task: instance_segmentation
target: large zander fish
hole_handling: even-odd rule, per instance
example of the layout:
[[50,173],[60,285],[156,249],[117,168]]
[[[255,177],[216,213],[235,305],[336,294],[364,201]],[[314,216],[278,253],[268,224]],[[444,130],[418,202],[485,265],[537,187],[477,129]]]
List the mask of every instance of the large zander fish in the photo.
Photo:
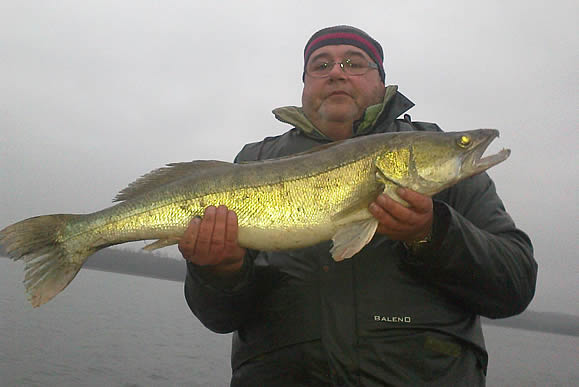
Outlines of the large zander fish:
[[24,281],[31,305],[38,306],[50,300],[70,283],[90,255],[105,247],[136,240],[158,240],[144,248],[150,250],[177,243],[193,216],[202,215],[208,205],[225,205],[238,214],[240,246],[261,250],[280,250],[304,247],[332,239],[332,255],[335,260],[349,258],[365,246],[375,233],[377,222],[368,211],[368,206],[381,192],[406,205],[396,194],[396,187],[405,187],[426,195],[431,195],[503,161],[511,152],[505,149],[494,155],[482,158],[484,151],[499,132],[490,128],[471,131],[447,133],[429,132],[405,132],[370,135],[333,143],[293,156],[263,161],[235,164],[218,161],[198,161],[170,164],[141,177],[119,193],[115,199],[119,204],[94,213],[82,215],[64,214],[33,217],[14,224],[0,231],[0,242],[12,258],[26,262]]

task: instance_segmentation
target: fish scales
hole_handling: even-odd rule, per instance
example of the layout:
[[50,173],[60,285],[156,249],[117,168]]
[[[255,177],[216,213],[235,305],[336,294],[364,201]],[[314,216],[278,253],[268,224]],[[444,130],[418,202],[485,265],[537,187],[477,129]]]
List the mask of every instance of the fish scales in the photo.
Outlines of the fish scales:
[[[144,239],[159,239],[182,234],[192,216],[201,216],[208,205],[225,205],[237,213],[241,230],[240,240],[247,247],[256,248],[269,241],[275,249],[302,247],[307,241],[300,243],[286,237],[286,232],[292,228],[297,234],[301,229],[304,234],[324,230],[325,234],[315,237],[320,241],[332,237],[328,233],[332,231],[332,216],[356,202],[359,197],[366,197],[376,190],[374,175],[370,167],[372,161],[369,156],[360,160],[323,172],[303,178],[291,176],[274,184],[246,185],[225,191],[199,195],[191,189],[190,194],[182,194],[172,202],[166,201],[166,196],[160,195],[145,211],[139,203],[132,204],[134,211],[128,211],[124,202],[108,210],[113,213],[103,217],[104,213],[95,213],[94,217],[99,225],[95,227],[86,227],[83,223],[82,228],[91,230],[95,237],[111,242]],[[215,188],[226,186],[228,178],[214,177]],[[252,238],[251,229],[265,230],[256,238]]]
[[[166,195],[149,195],[136,202],[124,202],[108,209],[91,214],[69,225],[65,237],[60,238],[61,243],[77,238],[83,244],[106,246],[120,242],[147,239],[159,239],[182,234],[191,218],[195,216],[201,216],[208,205],[225,205],[238,213],[239,223],[241,228],[269,230],[271,236],[261,234],[257,241],[245,236],[247,232],[242,233],[241,238],[247,247],[256,247],[263,239],[267,240],[276,236],[280,237],[279,232],[294,228],[309,233],[317,229],[325,229],[327,234],[331,229],[331,216],[354,203],[358,197],[367,195],[375,190],[376,184],[363,184],[364,181],[372,182],[374,178],[370,168],[371,156],[363,159],[303,178],[296,176],[283,176],[287,179],[273,184],[248,185],[244,184],[238,188],[202,195],[197,194],[192,186],[188,194],[184,193],[170,201]],[[286,238],[274,241],[276,249],[301,247],[302,245]],[[221,179],[214,177],[212,186],[206,189],[217,190],[229,183],[227,175]],[[320,235],[317,239],[322,240],[327,239],[327,235]],[[287,246],[282,243],[287,240]]]
[[[375,190],[376,184],[371,168],[372,156],[355,150],[354,143],[340,145],[341,159],[353,158],[337,166],[335,154],[330,152],[306,154],[291,160],[285,158],[268,163],[244,164],[224,164],[214,169],[210,179],[203,179],[208,171],[202,171],[159,190],[148,193],[131,205],[134,211],[127,211],[127,201],[109,209],[123,216],[107,215],[108,221],[93,231],[115,242],[128,239],[135,240],[143,239],[143,228],[149,239],[162,238],[182,233],[193,216],[201,216],[207,206],[224,204],[238,213],[240,227],[277,231],[286,231],[292,227],[300,227],[309,233],[314,225],[329,221],[330,217],[356,200],[357,195],[366,194]],[[96,219],[103,218],[107,210],[93,215]],[[369,191],[362,181],[373,181]],[[176,197],[172,185],[178,185],[179,193]],[[247,247],[256,247],[249,237]],[[300,246],[293,243],[286,248]],[[247,233],[241,232],[242,241]]]

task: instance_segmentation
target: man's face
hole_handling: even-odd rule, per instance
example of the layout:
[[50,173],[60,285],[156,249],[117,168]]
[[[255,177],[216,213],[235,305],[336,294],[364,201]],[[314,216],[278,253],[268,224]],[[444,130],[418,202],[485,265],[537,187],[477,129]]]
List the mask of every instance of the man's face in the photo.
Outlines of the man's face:
[[[302,99],[303,108],[306,115],[314,125],[323,132],[334,123],[352,123],[361,117],[366,107],[383,102],[385,87],[381,80],[377,69],[372,69],[363,75],[351,75],[344,73],[339,65],[335,65],[328,76],[323,78],[315,78],[306,73]],[[369,56],[362,50],[356,47],[348,45],[328,45],[320,48],[313,52],[309,59],[308,64],[321,59],[328,62],[341,62],[349,58],[364,57],[368,62],[372,62]]]

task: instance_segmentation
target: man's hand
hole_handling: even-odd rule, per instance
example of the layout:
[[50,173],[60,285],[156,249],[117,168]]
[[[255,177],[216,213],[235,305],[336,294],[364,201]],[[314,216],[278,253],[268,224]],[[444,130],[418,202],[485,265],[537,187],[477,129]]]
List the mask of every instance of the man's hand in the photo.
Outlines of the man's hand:
[[226,206],[210,206],[205,209],[204,218],[197,217],[192,219],[178,245],[179,250],[185,259],[197,265],[204,267],[209,271],[217,275],[226,276],[233,275],[241,269],[246,250],[238,245],[238,227],[237,216],[234,211],[228,210]]
[[396,193],[410,205],[410,207],[405,207],[384,194],[379,195],[377,199],[369,205],[369,210],[374,217],[379,221],[377,232],[386,235],[392,239],[407,242],[417,241],[425,238],[431,231],[433,220],[433,203],[431,198],[408,189],[399,188]]

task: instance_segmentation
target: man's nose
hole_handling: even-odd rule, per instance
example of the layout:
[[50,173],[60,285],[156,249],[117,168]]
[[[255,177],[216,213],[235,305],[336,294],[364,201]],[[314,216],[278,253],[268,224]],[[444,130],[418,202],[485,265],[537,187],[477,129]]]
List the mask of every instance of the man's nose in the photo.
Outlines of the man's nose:
[[333,67],[328,75],[330,78],[337,79],[344,79],[345,77],[345,72],[343,71],[342,64],[340,63],[334,63]]

